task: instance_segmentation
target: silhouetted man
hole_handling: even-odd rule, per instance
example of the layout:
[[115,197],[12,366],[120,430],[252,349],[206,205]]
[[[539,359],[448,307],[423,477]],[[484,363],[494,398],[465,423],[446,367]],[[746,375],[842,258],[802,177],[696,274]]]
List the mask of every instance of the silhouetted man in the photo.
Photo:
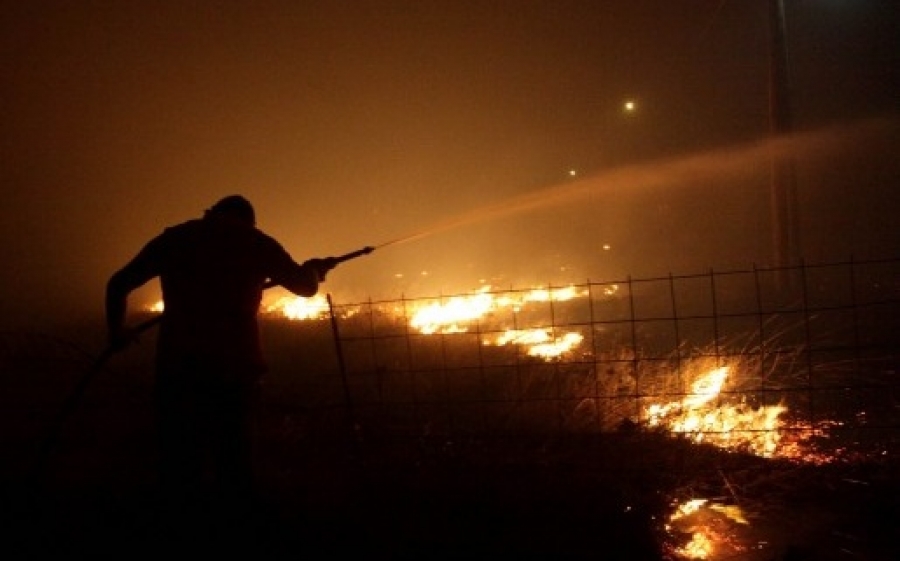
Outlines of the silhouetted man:
[[300,296],[314,296],[328,271],[336,265],[333,259],[312,259],[298,265],[279,243],[256,228],[253,206],[241,196],[225,197],[205,212],[203,217],[168,228],[150,242],[123,268],[111,276],[107,286],[106,311],[109,341],[114,350],[126,347],[133,335],[124,325],[129,292],[159,276],[165,310],[159,328],[156,361],[156,393],[160,450],[160,477],[166,491],[176,498],[190,497],[201,488],[206,462],[211,459],[220,492],[233,499],[249,498],[252,480],[250,444],[251,414],[258,391],[258,382],[266,367],[261,348],[257,320],[263,290],[267,285],[280,285]]

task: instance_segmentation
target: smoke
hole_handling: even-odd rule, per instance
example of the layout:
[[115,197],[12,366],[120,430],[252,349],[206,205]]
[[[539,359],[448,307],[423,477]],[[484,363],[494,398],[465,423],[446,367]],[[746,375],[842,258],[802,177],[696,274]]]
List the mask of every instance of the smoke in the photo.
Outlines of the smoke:
[[[887,117],[763,139],[754,142],[623,166],[518,195],[494,200],[379,244],[380,253],[395,252],[444,278],[452,277],[457,291],[468,290],[484,279],[515,283],[580,282],[586,278],[605,279],[632,274],[655,274],[772,264],[772,225],[770,219],[770,168],[775,159],[791,159],[796,165],[803,194],[803,209],[815,213],[804,215],[808,231],[805,254],[820,259],[845,259],[857,248],[825,239],[815,225],[847,208],[823,209],[822,200],[835,200],[835,194],[850,190],[850,186],[824,181],[804,185],[805,177],[827,175],[839,165],[850,165],[858,177],[868,176],[869,168],[881,170],[881,181],[873,179],[875,188],[893,179],[885,160],[898,128],[898,119]],[[432,290],[448,290],[446,284],[433,277]],[[891,239],[880,240],[889,245],[875,244],[889,252]],[[867,193],[856,192],[856,198],[867,201]],[[845,219],[857,223],[861,218],[845,215]],[[430,284],[419,278],[417,284]]]

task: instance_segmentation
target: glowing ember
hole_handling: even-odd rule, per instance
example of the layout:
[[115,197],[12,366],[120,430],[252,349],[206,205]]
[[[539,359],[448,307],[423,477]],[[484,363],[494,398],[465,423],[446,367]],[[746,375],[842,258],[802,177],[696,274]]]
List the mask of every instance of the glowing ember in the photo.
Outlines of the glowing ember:
[[684,546],[675,549],[676,553],[688,559],[706,559],[711,555],[714,550],[712,542],[707,535],[701,532],[695,532],[692,536],[691,540]]
[[739,506],[713,503],[706,499],[693,498],[681,503],[676,503],[665,527],[672,542],[682,542],[677,545],[671,544],[667,547],[674,557],[682,559],[712,559],[714,555],[718,558],[730,558],[747,550],[746,546],[740,543],[736,524],[743,527],[749,524]]
[[675,512],[670,516],[670,521],[675,521],[696,512],[704,505],[708,502],[707,499],[690,499],[684,503],[677,505]]

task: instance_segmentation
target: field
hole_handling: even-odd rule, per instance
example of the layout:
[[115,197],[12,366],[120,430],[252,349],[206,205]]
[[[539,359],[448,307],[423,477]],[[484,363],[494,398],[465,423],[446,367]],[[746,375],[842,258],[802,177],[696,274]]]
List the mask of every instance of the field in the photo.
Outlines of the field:
[[[256,500],[237,516],[210,490],[174,518],[162,506],[155,484],[152,378],[153,331],[130,350],[98,365],[91,341],[103,341],[98,326],[80,326],[69,336],[4,333],[0,385],[4,543],[23,558],[154,556],[193,549],[197,554],[250,552],[261,558],[328,558],[346,553],[381,559],[446,559],[526,556],[559,559],[897,559],[900,553],[894,532],[900,509],[896,346],[870,360],[860,356],[875,347],[859,345],[848,351],[832,341],[824,359],[808,351],[801,355],[749,352],[760,345],[741,341],[741,352],[726,353],[728,334],[720,331],[715,353],[677,353],[674,368],[669,350],[651,350],[663,338],[657,321],[623,323],[643,341],[641,357],[622,343],[556,361],[526,356],[516,347],[485,347],[464,333],[429,336],[406,332],[404,324],[365,313],[342,320],[339,338],[327,320],[263,319],[263,337],[270,363],[258,418],[256,459],[258,490]],[[766,453],[748,443],[727,447],[713,438],[728,431],[673,432],[670,425],[648,423],[647,404],[677,402],[686,420],[686,400],[701,393],[689,384],[698,374],[726,362],[743,374],[715,398],[715,411],[753,412],[785,401],[790,414],[778,430],[779,453]],[[65,401],[87,375],[90,382],[43,462],[40,452]],[[554,311],[554,325],[602,332],[605,346],[619,327],[610,323],[569,321],[561,305]],[[772,429],[750,428],[731,438],[772,437]],[[487,320],[478,327],[477,341],[494,333]],[[691,318],[682,318],[680,338],[690,337]],[[801,328],[809,346],[814,321]],[[802,447],[802,454],[789,453],[792,442]],[[809,385],[808,372],[815,372],[816,388]]]

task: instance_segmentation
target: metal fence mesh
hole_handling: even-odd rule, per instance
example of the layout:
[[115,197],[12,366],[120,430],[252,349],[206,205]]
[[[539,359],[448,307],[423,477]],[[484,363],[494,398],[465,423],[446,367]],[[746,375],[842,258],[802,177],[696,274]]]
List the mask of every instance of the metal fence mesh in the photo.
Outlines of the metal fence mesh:
[[[885,434],[895,441],[900,423],[900,377],[897,373],[900,330],[900,261],[850,261],[785,269],[758,269],[584,283],[567,287],[544,286],[544,295],[566,288],[579,296],[570,298],[527,299],[527,290],[485,291],[475,294],[369,302],[331,307],[340,346],[347,401],[358,425],[394,436],[440,435],[444,437],[590,433],[617,430],[629,425],[646,426],[652,419],[648,412],[652,404],[682,403],[698,396],[697,377],[723,366],[729,369],[728,380],[714,396],[715,405],[735,404],[744,411],[779,405],[785,406],[783,430],[817,431],[827,426],[834,450],[851,445],[873,453],[885,445]],[[498,338],[511,333],[542,332],[554,341],[571,335],[581,342],[555,357],[534,356],[525,344],[497,344]],[[466,304],[477,311],[465,318],[427,330],[416,324],[425,309],[446,311]],[[728,430],[710,424],[710,432]]]

